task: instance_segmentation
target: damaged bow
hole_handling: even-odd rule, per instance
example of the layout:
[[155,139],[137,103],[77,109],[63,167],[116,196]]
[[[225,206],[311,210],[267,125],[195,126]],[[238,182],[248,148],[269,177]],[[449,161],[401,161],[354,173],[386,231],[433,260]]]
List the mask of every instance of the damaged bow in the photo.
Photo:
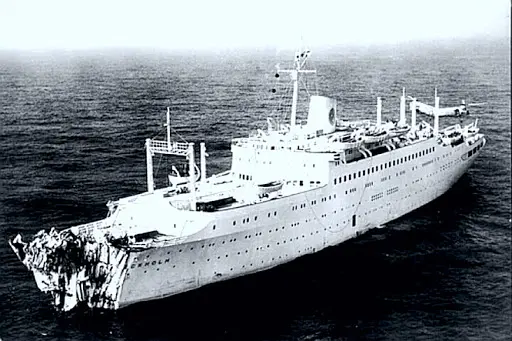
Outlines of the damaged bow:
[[127,270],[128,252],[123,246],[112,245],[107,238],[96,238],[90,235],[74,234],[70,229],[58,232],[53,228],[48,233],[41,229],[30,243],[24,243],[19,233],[10,243],[11,247],[18,257],[29,270],[33,272],[37,286],[42,291],[51,293],[56,309],[68,312],[82,302],[86,302],[90,308],[117,309],[122,283]]

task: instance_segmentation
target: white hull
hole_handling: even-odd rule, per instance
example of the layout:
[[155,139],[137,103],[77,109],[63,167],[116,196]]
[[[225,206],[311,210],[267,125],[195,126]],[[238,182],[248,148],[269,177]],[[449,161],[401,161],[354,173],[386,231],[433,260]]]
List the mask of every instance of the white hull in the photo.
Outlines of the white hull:
[[463,175],[478,153],[468,157],[468,151],[475,148],[464,143],[454,147],[440,146],[432,138],[390,152],[348,164],[330,162],[330,179],[337,179],[348,173],[354,173],[395,160],[406,159],[412,154],[428,150],[432,152],[352,180],[335,184],[331,181],[323,187],[259,204],[211,213],[216,229],[211,225],[177,245],[150,249],[130,254],[128,271],[124,280],[118,303],[122,307],[135,303],[169,296],[200,287],[204,285],[264,270],[345,241],[378,226],[382,225],[432,201],[447,191]]

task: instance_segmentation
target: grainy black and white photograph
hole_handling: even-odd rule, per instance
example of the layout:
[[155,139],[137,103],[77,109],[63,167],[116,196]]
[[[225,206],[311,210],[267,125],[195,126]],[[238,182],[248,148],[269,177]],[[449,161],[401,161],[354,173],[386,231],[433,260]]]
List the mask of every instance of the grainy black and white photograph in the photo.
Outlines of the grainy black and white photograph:
[[268,340],[333,341],[364,340],[512,340],[511,239],[511,7],[510,0],[356,1],[237,1],[233,0],[131,1],[0,0],[0,327],[0,341],[113,340]]

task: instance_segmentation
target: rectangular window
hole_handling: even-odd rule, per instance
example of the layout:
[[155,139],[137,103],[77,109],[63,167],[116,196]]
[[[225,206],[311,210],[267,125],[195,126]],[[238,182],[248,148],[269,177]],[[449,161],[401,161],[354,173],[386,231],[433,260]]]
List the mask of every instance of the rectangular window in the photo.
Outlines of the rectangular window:
[[352,226],[355,227],[356,225],[356,215],[353,215],[352,218]]

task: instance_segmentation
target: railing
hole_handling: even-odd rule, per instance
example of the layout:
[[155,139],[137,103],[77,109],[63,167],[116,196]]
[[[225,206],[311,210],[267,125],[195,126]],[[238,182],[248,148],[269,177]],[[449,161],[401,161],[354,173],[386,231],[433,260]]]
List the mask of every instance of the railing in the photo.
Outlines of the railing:
[[110,226],[111,225],[106,224],[105,220],[106,219],[94,222],[81,225],[75,226],[71,228],[73,232],[78,234],[81,235],[90,235],[90,234],[93,230],[106,228]]
[[170,142],[164,141],[150,140],[149,148],[153,152],[164,154],[171,154],[175,155],[184,156],[188,155],[189,150],[188,149],[190,144],[182,142]]

